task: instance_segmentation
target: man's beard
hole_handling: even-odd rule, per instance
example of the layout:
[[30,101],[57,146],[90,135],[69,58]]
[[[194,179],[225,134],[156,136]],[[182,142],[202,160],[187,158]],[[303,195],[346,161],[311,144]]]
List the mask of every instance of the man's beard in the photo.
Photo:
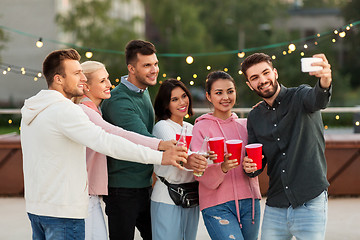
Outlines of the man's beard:
[[254,89],[254,90],[257,94],[259,96],[265,99],[271,98],[276,93],[279,86],[279,84],[277,80],[276,79],[275,83],[271,83],[272,88],[268,91],[265,92],[265,93]]

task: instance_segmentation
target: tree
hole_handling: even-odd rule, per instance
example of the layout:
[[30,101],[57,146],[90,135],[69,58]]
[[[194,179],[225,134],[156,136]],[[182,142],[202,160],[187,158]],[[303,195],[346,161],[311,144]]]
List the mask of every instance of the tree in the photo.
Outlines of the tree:
[[[129,20],[125,20],[121,18],[110,15],[115,0],[94,0],[86,1],[85,5],[83,0],[73,0],[71,9],[67,12],[56,16],[56,22],[58,23],[65,33],[71,33],[77,44],[91,48],[104,49],[108,49],[114,52],[117,51],[123,52],[126,44],[130,40],[139,38],[140,36],[134,32],[134,24],[138,21],[143,21],[143,19],[136,18],[136,17]],[[111,78],[117,78],[127,72],[124,56],[107,52],[102,52],[96,51],[93,59],[103,62],[106,66]],[[79,52],[82,54],[89,49],[79,49]]]

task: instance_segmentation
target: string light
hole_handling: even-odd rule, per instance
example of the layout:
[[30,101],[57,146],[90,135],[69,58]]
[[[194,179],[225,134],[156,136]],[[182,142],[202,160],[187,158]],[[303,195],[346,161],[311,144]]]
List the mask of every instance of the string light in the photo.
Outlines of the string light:
[[3,74],[6,75],[7,73],[7,71],[5,70],[3,70]]
[[189,118],[190,117],[188,113],[187,115],[186,113],[185,118]]
[[197,79],[195,78],[197,78],[197,74],[193,74],[193,78]]
[[38,38],[40,39],[36,42],[36,46],[39,48],[43,47],[43,43],[42,38]]
[[115,80],[115,82],[119,83],[117,82],[121,81],[117,78]]
[[272,55],[272,59],[275,60],[276,58],[276,56],[274,55]]
[[317,37],[320,37],[322,35],[319,33],[318,32]]
[[37,81],[39,79],[36,77],[34,77],[34,81]]
[[194,85],[194,81],[190,81],[190,85]]
[[332,41],[334,44],[336,41],[336,39],[333,38]]
[[7,69],[8,73],[9,72],[11,71],[11,67],[9,66]]
[[188,56],[186,57],[186,61],[188,64],[192,64],[194,61],[194,60],[192,56]]
[[13,122],[12,119],[9,119],[8,122],[10,124],[14,123]]
[[338,30],[334,30],[334,34],[338,34],[339,33]]
[[300,55],[303,56],[306,54],[303,52],[301,52]]
[[240,69],[238,72],[239,75],[242,75],[243,73]]
[[347,25],[346,30],[350,30],[350,26],[348,26]]
[[344,38],[346,35],[345,31],[339,33],[339,37]]
[[224,72],[228,72],[228,68],[224,68]]
[[40,78],[42,77],[42,73],[40,72],[36,75]]
[[93,54],[90,49],[85,53],[85,55],[88,59],[92,58]]
[[245,52],[241,51],[237,54],[239,58],[243,58],[245,56]]
[[208,65],[206,68],[207,70],[211,70],[211,66]]
[[340,118],[339,114],[338,116],[337,114],[335,117],[336,120],[339,120]]
[[326,129],[328,129],[328,126],[326,125],[323,127]]
[[360,124],[359,120],[358,122],[357,120],[355,123],[356,126],[359,126]]
[[285,51],[283,51],[283,55],[286,55],[288,53]]
[[304,44],[304,49],[307,49],[308,47],[308,45],[306,44]]
[[165,72],[164,74],[163,72],[162,77],[166,78],[166,76],[167,76]]
[[288,49],[292,52],[296,50],[296,45],[292,43],[288,46]]
[[178,75],[177,80],[180,81],[181,79],[180,75],[179,77]]

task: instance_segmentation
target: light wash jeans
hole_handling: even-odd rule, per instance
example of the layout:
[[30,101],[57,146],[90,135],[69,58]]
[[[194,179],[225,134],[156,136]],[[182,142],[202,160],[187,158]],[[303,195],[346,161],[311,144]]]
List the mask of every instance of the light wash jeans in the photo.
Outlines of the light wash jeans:
[[323,191],[320,195],[313,199],[294,209],[290,206],[289,208],[280,208],[270,207],[266,205],[264,215],[261,232],[261,240],[290,240],[293,236],[298,240],[322,240],[325,238],[325,234],[327,219],[328,200],[327,191]]
[[99,196],[95,195],[90,195],[89,198],[88,216],[85,220],[85,240],[106,240],[108,239],[106,226],[103,213],[101,206],[101,199]]
[[[238,200],[239,204],[240,219],[240,223],[239,222],[237,216],[235,201],[231,201],[211,207],[202,210],[203,219],[208,232],[212,240],[236,239],[239,240],[256,240],[258,237],[259,228],[260,224],[260,199],[255,199],[255,208],[254,225],[252,222],[252,199],[241,199],[243,200]],[[240,224],[242,224],[242,228],[240,228]]]
[[187,208],[183,208],[180,206],[174,205],[151,201],[151,209],[152,235],[152,239],[157,240],[195,240],[197,233],[199,217],[199,207]]
[[41,216],[29,213],[28,212],[28,216],[31,222],[32,230],[33,231],[32,238],[34,240],[84,240],[85,236],[85,228],[84,219],[60,218],[55,217]]

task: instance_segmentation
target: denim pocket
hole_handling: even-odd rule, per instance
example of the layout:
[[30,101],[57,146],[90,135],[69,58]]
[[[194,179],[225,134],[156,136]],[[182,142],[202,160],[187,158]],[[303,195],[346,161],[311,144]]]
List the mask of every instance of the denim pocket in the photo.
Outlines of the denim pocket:
[[327,191],[325,190],[318,196],[313,199],[310,200],[304,203],[303,206],[307,209],[315,211],[323,211],[325,207],[328,200],[327,195]]

